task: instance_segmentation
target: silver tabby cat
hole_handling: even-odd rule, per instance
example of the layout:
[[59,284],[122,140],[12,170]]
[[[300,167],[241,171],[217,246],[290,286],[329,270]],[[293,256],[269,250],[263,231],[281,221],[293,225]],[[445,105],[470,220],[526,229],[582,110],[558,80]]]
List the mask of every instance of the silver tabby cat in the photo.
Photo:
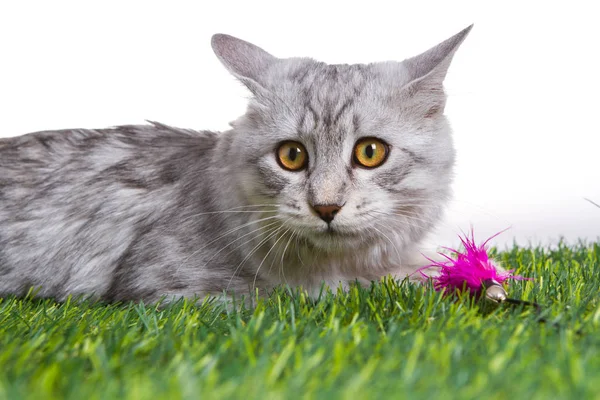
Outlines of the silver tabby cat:
[[446,99],[442,84],[452,58],[470,27],[422,54],[401,62],[384,62],[365,65],[330,65],[307,58],[278,59],[256,46],[228,35],[216,34],[212,40],[213,49],[226,68],[253,93],[246,113],[231,124],[233,129],[220,133],[179,129],[157,123],[97,130],[84,129],[40,132],[0,140],[0,295],[24,295],[34,286],[39,296],[63,299],[69,295],[84,295],[107,301],[168,299],[267,290],[281,284],[300,286],[316,294],[325,283],[333,287],[355,281],[368,282],[389,274],[402,278],[413,272],[424,260],[419,258],[418,244],[437,222],[449,196],[454,154],[449,125],[443,113]]

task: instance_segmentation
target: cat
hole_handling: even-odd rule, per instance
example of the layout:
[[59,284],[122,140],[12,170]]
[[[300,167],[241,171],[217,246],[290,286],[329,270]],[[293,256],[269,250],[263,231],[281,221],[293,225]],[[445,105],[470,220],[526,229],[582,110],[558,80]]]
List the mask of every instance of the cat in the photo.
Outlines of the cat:
[[175,128],[157,122],[95,130],[81,129],[38,132],[0,140],[0,296],[25,295],[34,287],[38,296],[63,300],[70,295],[85,296],[104,301],[144,301],[266,292],[281,284],[303,288],[314,295],[326,284],[334,287],[356,281],[366,283],[390,274],[402,279],[426,261],[419,254],[419,243],[438,221],[449,198],[455,156],[450,128],[444,113],[446,97],[442,84],[454,54],[469,32],[471,26],[424,53],[401,62],[331,65],[308,58],[279,59],[251,43],[223,34],[214,34],[211,45],[220,62],[253,93],[245,114],[230,124],[232,129],[220,133]]

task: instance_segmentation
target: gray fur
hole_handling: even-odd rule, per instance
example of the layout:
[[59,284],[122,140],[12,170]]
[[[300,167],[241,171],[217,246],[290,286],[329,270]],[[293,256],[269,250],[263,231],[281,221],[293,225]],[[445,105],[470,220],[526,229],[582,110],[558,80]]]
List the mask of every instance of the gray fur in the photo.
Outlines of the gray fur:
[[[443,112],[445,101],[442,82],[454,53],[469,31],[470,27],[430,50],[403,62],[388,62],[365,65],[329,65],[306,58],[278,59],[253,45],[227,35],[214,35],[212,45],[221,62],[254,93],[246,113],[232,124],[232,129],[218,134],[179,129],[156,123],[99,130],[72,130],[34,133],[14,138],[0,139],[0,295],[24,295],[32,286],[39,289],[38,295],[63,299],[69,295],[90,295],[103,300],[143,300],[214,295],[229,291],[245,293],[256,288],[264,291],[283,283],[317,292],[322,282],[332,285],[357,280],[366,282],[391,273],[400,277],[415,271],[416,245],[438,220],[449,194],[454,154],[449,127]],[[375,169],[363,169],[352,164],[352,150],[357,139],[367,136],[385,140],[391,149],[387,162]],[[288,139],[303,143],[309,156],[308,168],[300,172],[284,171],[275,160],[277,144]],[[319,218],[310,205],[343,205],[330,226]]]

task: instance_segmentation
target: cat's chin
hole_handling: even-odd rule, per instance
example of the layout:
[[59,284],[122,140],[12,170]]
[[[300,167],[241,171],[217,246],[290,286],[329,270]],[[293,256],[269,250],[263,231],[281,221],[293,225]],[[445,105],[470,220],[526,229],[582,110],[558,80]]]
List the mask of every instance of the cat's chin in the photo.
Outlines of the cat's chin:
[[330,253],[343,252],[351,249],[355,250],[369,245],[370,241],[368,237],[359,234],[342,232],[333,230],[333,231],[326,230],[324,231],[317,231],[307,235],[306,236],[307,241],[310,246],[316,249]]

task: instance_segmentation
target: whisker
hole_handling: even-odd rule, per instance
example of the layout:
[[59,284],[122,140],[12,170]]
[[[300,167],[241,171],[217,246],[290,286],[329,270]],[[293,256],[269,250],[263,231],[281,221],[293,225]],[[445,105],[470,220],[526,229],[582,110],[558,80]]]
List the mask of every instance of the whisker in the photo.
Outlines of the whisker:
[[456,226],[453,225],[442,219],[438,221],[434,220],[419,218],[412,215],[408,215],[400,213],[388,213],[376,211],[370,211],[374,213],[386,215],[395,219],[401,220],[403,222],[409,222],[410,226],[414,226],[422,228],[428,228],[434,225],[442,226],[451,230],[454,232],[459,233]]
[[231,209],[227,210],[204,212],[191,215],[185,217],[180,220],[178,226],[196,218],[203,216],[209,215],[226,214],[234,214],[238,215],[251,214],[274,214],[278,212],[278,209],[268,210],[235,210]]
[[217,214],[234,213],[262,213],[275,212],[278,210],[225,210],[221,211],[214,211],[206,212],[195,214],[189,217],[195,217],[205,215]]
[[279,221],[275,221],[256,229],[241,236],[235,239],[220,249],[209,258],[207,262],[211,260],[228,247],[245,237],[251,234],[259,231],[266,230],[266,232],[262,232],[237,246],[232,249],[227,253],[225,255],[231,254],[232,252],[248,243],[265,234],[273,231],[279,228],[277,226],[273,227],[273,225],[277,225]]
[[244,227],[257,223],[279,218],[276,216],[271,216],[263,218],[257,220],[251,221],[247,223],[237,227],[233,228],[214,239],[208,242],[207,242],[205,246],[209,245],[213,243],[227,235],[237,231],[244,228]]
[[[228,243],[217,251],[208,259],[204,261],[204,269],[209,263],[213,259],[224,250],[236,242],[247,236],[259,231],[264,230],[268,231],[260,233],[239,245],[234,248],[225,255],[227,255],[246,244],[267,233],[272,231],[278,227],[271,227],[277,224],[277,220],[266,225],[253,230],[239,237]],[[184,262],[180,263],[176,271],[179,271],[191,257],[201,251],[203,249],[200,249],[191,254]]]
[[[464,200],[460,198],[453,197],[449,203],[461,204],[469,206],[470,209],[476,208],[478,213],[481,213],[498,220],[505,221],[505,219],[497,214],[492,210],[486,207],[480,205],[468,200]],[[431,197],[408,197],[407,199],[411,203],[404,203],[400,200],[397,200],[397,203],[401,206],[409,206],[432,207],[439,207],[439,204],[433,203]],[[424,201],[426,203],[417,203],[420,201]],[[459,212],[452,207],[455,212]]]
[[293,230],[284,249],[281,257],[280,276],[280,282],[281,280],[281,275],[283,272],[283,280],[287,285],[287,280],[285,276],[284,267],[284,257],[288,247],[290,245],[292,238],[296,235],[297,231]]
[[[277,258],[277,254],[279,253],[275,253],[273,257],[268,271],[266,275],[270,275],[274,265]],[[293,228],[290,227],[284,234],[284,235],[288,233],[291,229],[292,233],[290,233],[290,240],[293,235]],[[284,249],[280,247],[278,250],[283,250],[280,252],[281,254],[282,259],[284,255],[285,254]],[[279,281],[281,280],[281,276],[279,274]],[[289,244],[289,239],[288,242]]]
[[423,227],[426,224],[430,224],[435,221],[433,220],[422,218],[420,218],[414,215],[410,215],[401,213],[393,213],[383,212],[372,210],[374,211],[370,211],[366,214],[370,213],[374,213],[388,216],[397,218],[402,217],[409,220],[413,222],[420,222],[424,224]]
[[[457,199],[453,199],[447,210],[453,214],[458,215],[466,215],[470,218],[473,213],[480,215],[484,215],[502,223],[506,225],[512,225],[511,221],[499,215],[490,209],[469,201]],[[438,207],[438,205],[432,204],[406,203],[399,203],[399,207],[405,206],[409,207],[413,206],[425,209]],[[468,211],[457,206],[462,204],[468,206]],[[402,210],[406,212],[410,210]]]
[[380,214],[388,215],[403,216],[407,216],[407,217],[411,216],[417,218],[421,218],[422,214],[417,212],[405,210],[401,211],[389,212],[382,212],[373,210],[372,212],[374,212]]
[[264,207],[268,206],[279,207],[279,204],[275,203],[264,203],[262,204],[252,204],[235,207],[229,209],[227,210],[232,210],[241,208],[254,207]]
[[271,238],[276,235],[283,228],[283,224],[290,219],[284,221],[284,223],[280,226],[271,230],[269,234],[254,247],[238,265],[235,270],[225,290],[227,291],[229,288],[238,271],[249,258],[265,243]]
[[[375,230],[381,234],[384,238],[388,240],[395,250],[398,256],[398,260],[402,260],[402,256],[394,242],[384,233],[380,230],[373,226],[371,228]],[[377,223],[379,222],[375,221],[376,224],[379,224]],[[378,225],[382,226],[381,224]]]
[[285,235],[292,228],[288,228],[273,244],[269,250],[267,252],[263,258],[256,271],[253,282],[252,289],[253,293],[256,287],[256,281],[260,270],[264,262],[267,258],[271,252],[276,246],[277,244]]
[[281,229],[281,226],[275,227],[252,238],[241,245],[236,247],[237,248],[249,243],[262,236],[268,235],[260,241],[246,256],[238,265],[235,269],[231,277],[225,290],[227,291],[229,288],[238,271],[249,257],[256,252],[259,247],[260,247]]
[[[182,261],[175,271],[178,272],[183,265],[189,261],[192,257],[196,255],[207,247],[211,244],[226,236],[243,228],[250,225],[258,223],[277,218],[277,216],[271,216],[252,221],[237,227],[231,229],[222,234],[216,238],[206,243],[198,249],[193,252],[192,254]],[[249,232],[251,233],[255,231]]]
[[300,243],[299,238],[300,240],[300,234],[296,235],[296,245],[297,255],[299,260],[302,265],[303,268],[307,268],[306,267],[300,254]]

